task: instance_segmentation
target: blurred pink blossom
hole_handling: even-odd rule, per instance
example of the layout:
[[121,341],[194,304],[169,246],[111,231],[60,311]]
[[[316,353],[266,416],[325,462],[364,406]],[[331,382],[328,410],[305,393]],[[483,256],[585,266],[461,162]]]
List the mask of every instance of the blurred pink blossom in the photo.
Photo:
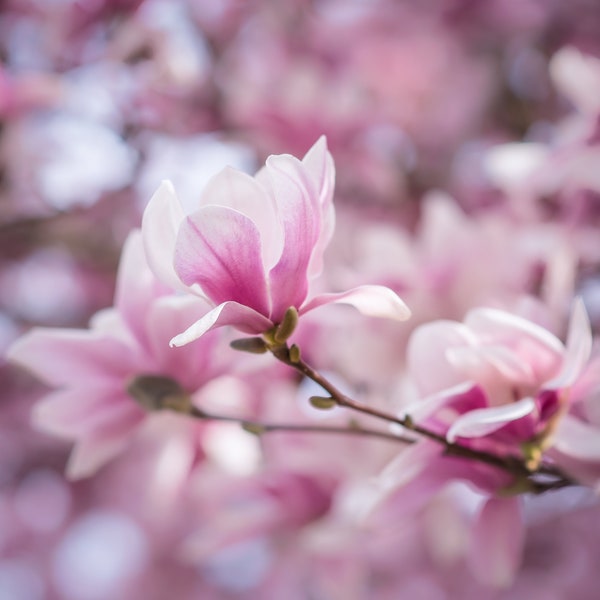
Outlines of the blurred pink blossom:
[[146,411],[128,394],[128,387],[136,377],[151,375],[170,378],[189,394],[200,392],[205,384],[223,373],[226,366],[217,349],[217,338],[210,336],[198,343],[179,350],[169,348],[168,341],[188,321],[201,317],[208,308],[203,300],[191,296],[177,297],[156,280],[146,265],[139,231],[128,238],[119,270],[115,307],[96,313],[88,330],[78,330],[42,328],[34,329],[18,340],[9,350],[9,359],[26,368],[56,390],[47,395],[34,410],[34,420],[37,427],[74,441],[75,446],[67,468],[68,476],[75,478],[88,476],[121,451],[131,442],[132,435],[146,419]]

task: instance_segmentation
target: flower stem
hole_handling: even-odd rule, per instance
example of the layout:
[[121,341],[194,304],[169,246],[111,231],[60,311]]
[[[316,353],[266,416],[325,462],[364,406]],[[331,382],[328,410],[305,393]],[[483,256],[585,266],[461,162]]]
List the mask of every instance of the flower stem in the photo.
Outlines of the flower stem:
[[415,442],[414,439],[393,434],[389,432],[365,428],[353,424],[346,427],[323,425],[301,424],[273,423],[265,423],[260,421],[240,418],[226,415],[220,415],[212,413],[208,413],[193,406],[191,406],[187,414],[198,419],[237,423],[250,432],[258,434],[274,432],[300,432],[353,435],[377,438],[404,444],[411,444]]

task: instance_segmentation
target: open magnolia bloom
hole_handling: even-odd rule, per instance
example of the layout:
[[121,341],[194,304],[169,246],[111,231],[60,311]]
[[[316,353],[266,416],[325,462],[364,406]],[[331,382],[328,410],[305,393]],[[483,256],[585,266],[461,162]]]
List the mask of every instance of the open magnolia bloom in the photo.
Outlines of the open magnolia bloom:
[[281,322],[288,308],[295,307],[300,315],[328,302],[351,304],[366,315],[405,320],[411,313],[395,292],[383,286],[365,285],[342,293],[317,295],[308,301],[310,283],[322,270],[324,251],[334,230],[334,210],[332,202],[334,183],[334,164],[322,136],[301,161],[289,155],[270,156],[264,167],[254,178],[231,168],[224,169],[210,181],[203,192],[199,208],[186,217],[170,182],[164,182],[152,198],[144,214],[142,230],[149,264],[158,277],[173,288],[205,296],[215,305],[214,309],[171,341],[176,347],[188,343],[215,327],[231,325],[247,333],[260,334]]
[[[578,300],[574,306],[566,345],[550,332],[534,323],[501,310],[478,308],[469,312],[463,322],[437,321],[417,328],[409,342],[408,353],[409,368],[424,399],[406,408],[406,413],[418,424],[469,450],[486,452],[501,458],[513,457],[535,472],[548,448],[568,446],[566,437],[576,428],[560,426],[568,410],[592,389],[591,379],[595,380],[597,390],[600,379],[589,360],[592,344],[590,326],[583,303]],[[404,452],[388,466],[380,478],[378,501],[372,517],[384,523],[399,515],[420,508],[451,482],[464,481],[480,498],[479,508],[473,519],[465,557],[474,575],[486,585],[505,587],[510,585],[520,564],[524,540],[524,527],[519,493],[535,490],[524,471],[519,474],[470,458],[446,452],[444,445],[432,440],[422,440]],[[579,446],[590,448],[590,435]]]
[[577,300],[574,306],[566,346],[550,332],[532,322],[500,310],[483,308],[470,311],[463,322],[439,321],[417,328],[410,342],[408,352],[409,369],[425,399],[407,408],[407,412],[414,419],[445,435],[448,440],[502,454],[527,457],[533,449],[543,450],[551,445],[556,424],[568,409],[570,404],[580,397],[589,386],[586,370],[591,353],[592,339],[589,321],[582,302]]
[[[119,267],[115,306],[95,314],[89,329],[35,328],[14,343],[8,354],[10,360],[26,368],[54,389],[39,402],[34,410],[33,419],[39,429],[76,442],[67,467],[68,477],[78,478],[90,475],[126,448],[149,415],[147,410],[168,397],[174,401],[193,396],[194,400],[200,399],[207,389],[205,385],[231,369],[231,358],[218,350],[220,336],[211,335],[186,348],[169,348],[168,341],[188,320],[199,319],[210,307],[202,299],[189,296],[176,296],[153,276],[145,261],[140,232],[136,230],[127,240]],[[157,418],[170,419],[162,412]]]

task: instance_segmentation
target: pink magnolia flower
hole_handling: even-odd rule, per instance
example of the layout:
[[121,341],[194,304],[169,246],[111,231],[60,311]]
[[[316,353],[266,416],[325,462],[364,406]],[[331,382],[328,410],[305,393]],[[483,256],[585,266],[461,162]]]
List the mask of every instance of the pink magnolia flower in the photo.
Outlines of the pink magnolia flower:
[[[424,399],[406,408],[406,412],[418,423],[464,447],[489,452],[501,457],[512,456],[526,460],[541,457],[541,453],[555,442],[555,429],[572,402],[588,389],[583,377],[591,352],[591,335],[589,322],[582,301],[576,301],[566,345],[550,332],[535,323],[497,309],[479,308],[469,312],[463,322],[438,321],[416,328],[408,347],[408,366]],[[465,558],[472,571],[483,583],[496,587],[505,587],[511,584],[519,566],[524,537],[521,501],[516,495],[520,491],[519,483],[511,473],[480,461],[444,454],[444,445],[426,439],[402,453],[383,473],[380,482],[380,502],[373,515],[379,518],[417,509],[452,481],[465,481],[484,497],[474,519]]]
[[350,303],[364,314],[401,320],[408,318],[410,311],[396,294],[383,286],[361,286],[343,293],[318,295],[307,301],[311,282],[322,270],[324,251],[334,231],[334,211],[332,200],[334,184],[334,166],[324,138],[320,138],[302,160],[286,155],[271,156],[264,167],[254,178],[228,167],[209,182],[203,193],[199,209],[186,217],[170,183],[164,182],[151,200],[145,212],[142,227],[149,264],[160,279],[175,288],[202,295],[217,306],[171,341],[176,347],[188,343],[216,326],[232,325],[247,333],[262,333],[281,321],[288,308],[295,307],[301,315],[326,303]]
[[419,327],[409,342],[408,365],[420,392],[428,397],[406,410],[420,422],[425,421],[452,441],[471,444],[504,454],[521,455],[520,444],[530,442],[545,446],[550,442],[555,422],[567,408],[590,357],[592,344],[590,325],[583,303],[578,300],[574,306],[566,345],[546,329],[528,320],[497,309],[480,308],[470,311],[462,324],[451,321],[438,321]]
[[224,373],[227,363],[219,357],[216,337],[210,336],[184,349],[169,349],[168,341],[185,323],[203,317],[208,307],[203,300],[189,296],[175,296],[153,276],[145,261],[140,231],[129,235],[119,268],[115,307],[96,314],[87,330],[35,328],[14,343],[8,354],[9,359],[26,368],[55,390],[42,399],[36,408],[33,416],[36,426],[43,430],[74,441],[75,445],[67,467],[67,474],[73,478],[88,476],[125,448],[148,414],[130,395],[129,386],[138,376],[156,376],[171,379],[186,392],[198,395],[205,384]]
[[552,456],[558,464],[579,480],[600,490],[600,357],[596,356],[590,363],[580,379],[571,391],[571,403],[569,412],[563,416],[558,424],[554,437],[552,449]]

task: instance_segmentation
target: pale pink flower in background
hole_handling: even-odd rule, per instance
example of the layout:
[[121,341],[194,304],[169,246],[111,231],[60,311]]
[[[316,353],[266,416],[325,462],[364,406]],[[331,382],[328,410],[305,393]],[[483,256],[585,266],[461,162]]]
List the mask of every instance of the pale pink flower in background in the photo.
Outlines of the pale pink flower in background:
[[9,359],[29,370],[48,385],[56,389],[41,400],[34,410],[34,422],[39,429],[76,441],[67,469],[68,475],[73,478],[88,476],[121,451],[131,442],[132,436],[145,420],[147,413],[128,393],[127,388],[136,376],[154,375],[171,378],[189,394],[200,393],[204,385],[231,368],[218,352],[218,340],[213,335],[185,349],[169,349],[168,340],[189,321],[200,318],[208,308],[203,300],[191,296],[176,297],[154,278],[146,264],[139,232],[134,232],[128,239],[120,266],[114,308],[99,312],[92,320],[90,329],[79,330],[40,328],[34,329],[15,342],[8,352]]
[[[527,444],[542,451],[552,444],[555,427],[570,404],[589,388],[584,376],[591,352],[591,332],[584,305],[578,300],[574,306],[566,345],[547,330],[526,319],[496,309],[478,308],[469,312],[463,322],[439,321],[421,326],[414,331],[408,346],[408,367],[424,399],[406,407],[405,412],[420,424],[468,448],[527,459]],[[524,536],[519,498],[511,495],[511,486],[518,483],[511,474],[478,461],[444,455],[444,446],[432,441],[422,441],[402,454],[386,468],[380,479],[380,501],[373,515],[378,519],[416,509],[436,494],[451,481],[465,480],[485,498],[475,517],[466,556],[473,572],[485,583],[497,587],[510,586],[519,566]]]
[[307,302],[310,282],[322,271],[324,251],[334,231],[334,210],[332,202],[334,179],[333,160],[327,151],[325,139],[321,137],[301,161],[289,155],[270,156],[262,170],[254,178],[230,168],[224,170],[208,183],[202,196],[200,208],[186,217],[169,182],[163,183],[146,208],[142,227],[149,264],[159,278],[176,289],[182,289],[205,296],[217,306],[171,342],[177,346],[189,343],[214,327],[232,325],[247,333],[263,333],[281,321],[288,307],[296,307],[300,315],[326,303],[349,303],[365,314],[402,320],[409,317],[410,311],[396,294],[384,286],[361,286],[342,293],[318,295]]
[[594,486],[600,492],[600,360],[596,357],[589,365],[577,386],[572,390],[570,411],[562,417],[555,432],[552,450],[552,456],[559,464],[583,483]]
[[520,454],[519,443],[531,441],[542,443],[551,432],[553,423],[566,409],[577,393],[577,384],[590,358],[592,341],[589,321],[582,301],[575,301],[566,345],[546,329],[528,320],[497,309],[479,308],[469,312],[462,323],[450,321],[439,321],[418,327],[408,344],[408,367],[424,400],[406,408],[416,420],[429,422],[450,440],[480,444],[483,438],[492,443],[492,448],[503,453]]

